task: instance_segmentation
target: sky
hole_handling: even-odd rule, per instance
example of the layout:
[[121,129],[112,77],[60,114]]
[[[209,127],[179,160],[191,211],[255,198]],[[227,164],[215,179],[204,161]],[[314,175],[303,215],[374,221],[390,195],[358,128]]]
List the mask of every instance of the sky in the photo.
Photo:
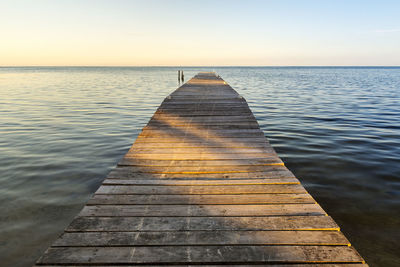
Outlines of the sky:
[[0,0],[0,66],[233,66],[310,66],[347,65],[400,66],[400,1],[338,0],[228,0],[199,1],[183,0],[110,0],[106,1],[100,0]]

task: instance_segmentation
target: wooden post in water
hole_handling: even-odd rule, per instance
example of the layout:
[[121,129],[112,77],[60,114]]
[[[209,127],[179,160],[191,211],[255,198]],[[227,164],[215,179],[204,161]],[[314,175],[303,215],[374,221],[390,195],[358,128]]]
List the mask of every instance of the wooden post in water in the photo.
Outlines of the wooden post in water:
[[181,265],[200,264],[217,265],[298,264],[295,266],[314,266],[318,264],[329,266],[366,266],[363,259],[340,231],[337,225],[316,202],[284,164],[267,141],[245,99],[214,73],[199,73],[166,98],[137,138],[131,148],[64,232],[37,262],[37,265],[55,266],[62,265]]

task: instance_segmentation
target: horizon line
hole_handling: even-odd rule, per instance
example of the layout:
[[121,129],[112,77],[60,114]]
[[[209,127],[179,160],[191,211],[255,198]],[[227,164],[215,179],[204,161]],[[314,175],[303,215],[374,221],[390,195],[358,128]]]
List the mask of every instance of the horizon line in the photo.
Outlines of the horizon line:
[[182,68],[187,67],[211,67],[215,68],[232,67],[400,67],[400,65],[3,65],[5,66],[0,65],[0,68],[6,68],[29,67],[121,67],[167,67],[178,67]]

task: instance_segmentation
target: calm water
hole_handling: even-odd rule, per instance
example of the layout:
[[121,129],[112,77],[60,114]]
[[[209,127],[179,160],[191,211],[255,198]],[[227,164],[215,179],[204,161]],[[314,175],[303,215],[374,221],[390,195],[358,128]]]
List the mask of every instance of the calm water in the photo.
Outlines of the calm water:
[[[177,68],[0,68],[0,266],[30,266],[62,231],[79,211],[107,174],[127,151],[137,135],[166,95],[177,88]],[[353,244],[372,266],[400,266],[400,112],[400,68],[318,68],[296,67],[280,68],[269,67],[265,68],[184,68],[186,79],[203,70],[214,70],[247,99],[262,128],[280,156],[322,206],[336,221]]]

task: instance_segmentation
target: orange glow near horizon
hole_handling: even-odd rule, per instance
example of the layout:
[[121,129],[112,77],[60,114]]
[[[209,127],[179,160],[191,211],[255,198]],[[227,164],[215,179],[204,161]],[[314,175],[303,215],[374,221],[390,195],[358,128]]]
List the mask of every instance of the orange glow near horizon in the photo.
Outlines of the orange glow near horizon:
[[400,7],[396,1],[389,1],[385,4],[369,2],[363,4],[363,14],[359,13],[359,5],[354,3],[321,3],[294,1],[289,5],[278,1],[201,1],[126,1],[122,0],[93,2],[89,1],[33,1],[19,0],[0,3],[0,30],[2,34],[0,45],[0,66],[235,66],[354,65],[400,65],[399,34],[399,20],[396,12]]

